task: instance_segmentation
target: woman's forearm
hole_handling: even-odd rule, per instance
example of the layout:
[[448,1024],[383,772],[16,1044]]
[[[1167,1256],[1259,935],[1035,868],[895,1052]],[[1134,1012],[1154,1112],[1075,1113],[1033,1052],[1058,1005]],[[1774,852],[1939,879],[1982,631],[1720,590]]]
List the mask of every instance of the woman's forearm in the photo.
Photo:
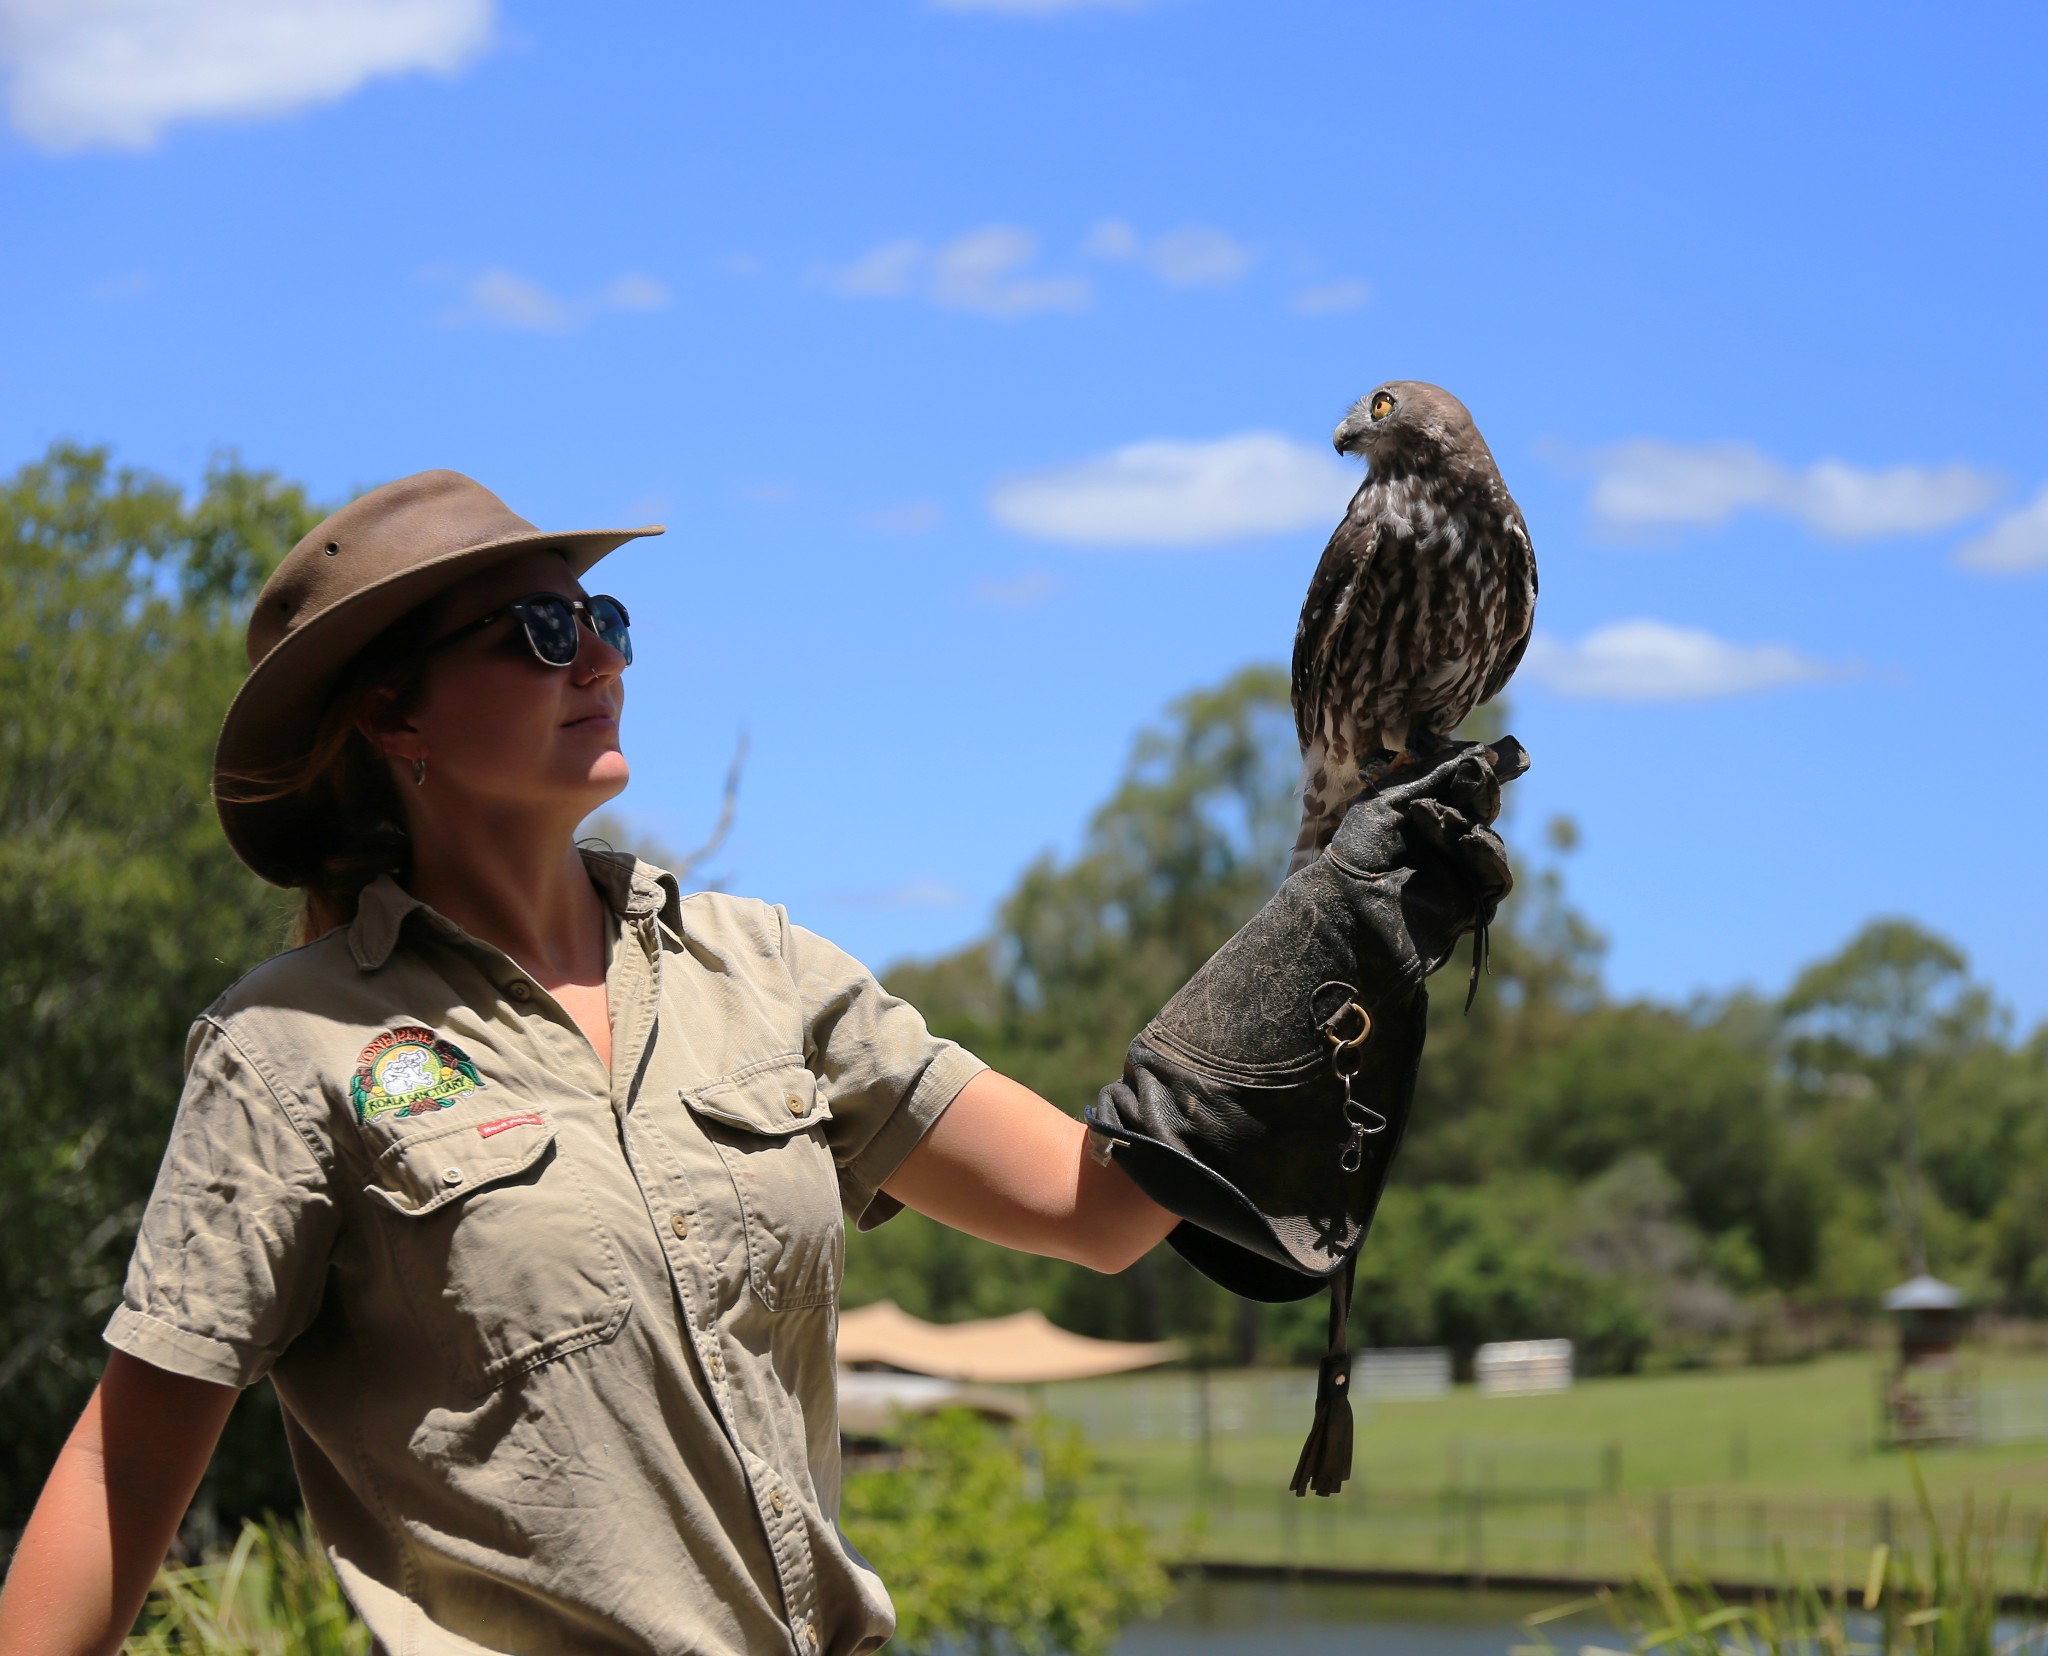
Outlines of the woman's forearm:
[[237,1394],[233,1388],[173,1375],[117,1351],[59,1456],[15,1552],[0,1599],[0,1649],[8,1656],[99,1656],[116,1650],[130,1629],[196,1488]]
[[1121,1271],[1157,1244],[1176,1223],[1175,1216],[1153,1203],[1117,1167],[1096,1162],[1085,1153],[1085,1126],[1018,1082],[986,1070],[968,1083],[884,1188],[898,1200],[954,1228],[1012,1248],[1067,1259],[1106,1272]]

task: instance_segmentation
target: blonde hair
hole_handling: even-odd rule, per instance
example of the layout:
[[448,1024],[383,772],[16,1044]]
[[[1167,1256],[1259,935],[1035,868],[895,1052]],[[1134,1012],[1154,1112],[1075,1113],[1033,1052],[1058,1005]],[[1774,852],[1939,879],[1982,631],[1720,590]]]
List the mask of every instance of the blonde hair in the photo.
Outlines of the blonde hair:
[[424,647],[440,611],[438,600],[408,613],[373,639],[341,671],[327,697],[313,739],[302,756],[263,770],[219,776],[215,785],[218,796],[242,805],[298,799],[307,828],[301,860],[284,883],[301,891],[301,903],[288,931],[287,946],[297,947],[353,920],[363,890],[383,873],[403,881],[411,874],[411,841],[387,757],[360,729],[365,714],[404,715],[418,699],[427,659]]

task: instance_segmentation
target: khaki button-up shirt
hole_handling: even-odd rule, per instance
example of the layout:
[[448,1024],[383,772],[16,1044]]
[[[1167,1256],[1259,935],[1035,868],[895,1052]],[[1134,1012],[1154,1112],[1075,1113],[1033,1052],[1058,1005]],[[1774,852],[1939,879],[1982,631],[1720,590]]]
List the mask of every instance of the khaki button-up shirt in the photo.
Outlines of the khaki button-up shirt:
[[345,1587],[385,1651],[848,1653],[875,1649],[894,1628],[884,1587],[836,1528],[839,1475],[834,1353],[845,1216],[895,1211],[878,1190],[981,1063],[927,1028],[856,962],[768,905],[709,893],[680,899],[670,878],[630,859],[587,858],[615,917],[607,979],[615,1051],[609,1073],[564,1011],[512,961],[382,880],[366,892],[354,924],[251,972],[194,1025],[185,1091],[108,1341],[159,1368],[241,1387],[272,1374],[304,1493]]

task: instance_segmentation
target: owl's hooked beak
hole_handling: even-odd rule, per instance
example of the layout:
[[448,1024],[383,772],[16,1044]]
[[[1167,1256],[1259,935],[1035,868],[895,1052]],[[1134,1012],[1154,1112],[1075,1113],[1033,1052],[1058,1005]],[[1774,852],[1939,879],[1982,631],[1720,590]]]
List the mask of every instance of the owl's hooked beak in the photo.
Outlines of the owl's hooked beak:
[[1347,415],[1333,433],[1333,445],[1338,454],[1365,454],[1364,436],[1370,419],[1362,400]]

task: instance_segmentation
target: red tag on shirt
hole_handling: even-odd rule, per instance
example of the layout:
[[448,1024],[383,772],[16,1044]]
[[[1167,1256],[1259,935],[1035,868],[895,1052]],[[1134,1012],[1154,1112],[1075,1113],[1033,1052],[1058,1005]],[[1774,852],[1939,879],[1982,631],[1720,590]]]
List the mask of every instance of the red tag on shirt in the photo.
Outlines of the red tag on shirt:
[[507,1117],[479,1125],[477,1130],[482,1138],[487,1139],[503,1131],[522,1126],[535,1126],[544,1125],[544,1118],[538,1113],[526,1113]]

